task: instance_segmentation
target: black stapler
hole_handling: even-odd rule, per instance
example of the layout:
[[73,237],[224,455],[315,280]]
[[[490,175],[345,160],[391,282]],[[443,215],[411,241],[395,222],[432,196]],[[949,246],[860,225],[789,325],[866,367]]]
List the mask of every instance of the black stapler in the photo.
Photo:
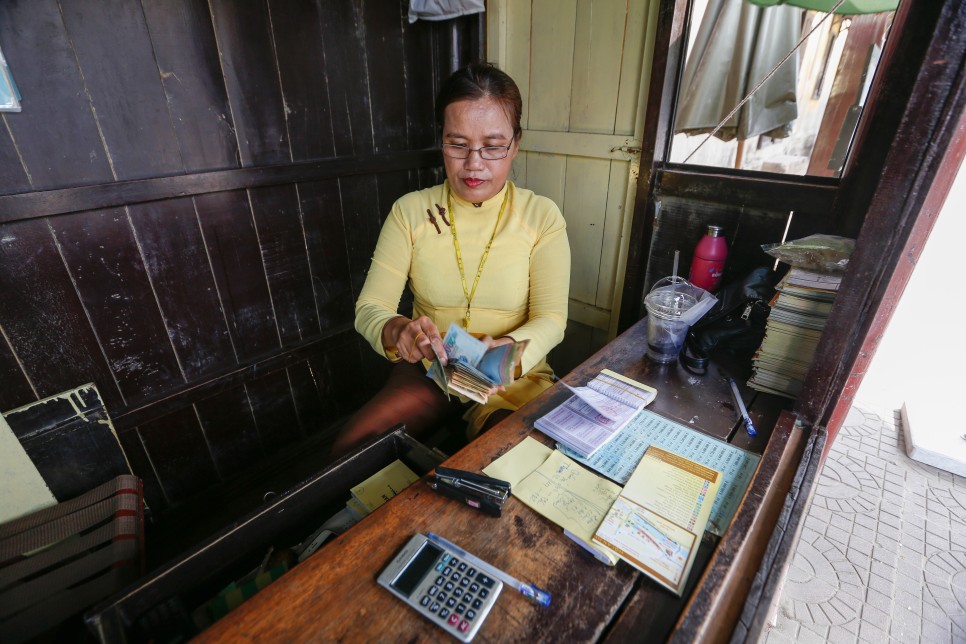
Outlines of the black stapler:
[[436,491],[444,496],[460,501],[491,516],[501,517],[503,504],[509,495],[511,490],[510,484],[504,481],[466,471],[442,467],[437,467],[435,476],[428,481],[430,486]]

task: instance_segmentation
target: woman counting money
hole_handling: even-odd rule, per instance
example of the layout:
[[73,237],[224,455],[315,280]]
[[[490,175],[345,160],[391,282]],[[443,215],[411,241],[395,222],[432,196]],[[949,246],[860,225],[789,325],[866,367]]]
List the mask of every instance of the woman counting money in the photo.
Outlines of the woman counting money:
[[[385,386],[346,422],[331,451],[337,457],[402,422],[413,437],[424,438],[460,404],[470,440],[552,385],[552,371],[546,360],[547,353],[562,340],[566,324],[570,270],[570,251],[564,219],[554,202],[508,181],[512,162],[520,150],[522,102],[518,87],[508,75],[489,63],[474,63],[453,73],[443,84],[436,102],[436,116],[442,127],[442,150],[446,176],[444,184],[403,195],[393,206],[381,230],[367,278],[356,305],[355,327],[379,354],[396,363]],[[426,367],[439,355],[445,357],[442,334],[453,322],[491,347],[528,340],[511,383],[491,390],[486,404],[449,400],[438,385],[426,375]],[[412,319],[396,313],[407,282],[414,297]]]

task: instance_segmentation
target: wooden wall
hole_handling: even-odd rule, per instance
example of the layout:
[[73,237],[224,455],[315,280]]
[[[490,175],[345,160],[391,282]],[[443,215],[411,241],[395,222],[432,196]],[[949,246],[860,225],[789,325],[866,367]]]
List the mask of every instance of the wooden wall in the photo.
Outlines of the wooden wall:
[[385,370],[352,329],[353,308],[383,218],[398,195],[441,180],[432,105],[440,80],[459,65],[479,55],[482,29],[479,15],[441,23],[407,23],[408,1],[312,0],[6,0],[0,4],[0,43],[23,96],[23,112],[3,114],[0,146],[0,410],[8,410],[89,382],[98,386],[134,472],[145,480],[147,499],[156,509],[175,504],[306,436],[328,431],[375,388]]
[[653,192],[654,216],[650,229],[649,252],[643,267],[646,294],[657,280],[672,274],[674,253],[680,250],[679,273],[687,276],[697,243],[710,225],[722,225],[729,249],[722,284],[740,280],[756,267],[774,264],[774,259],[762,250],[761,245],[779,243],[792,212],[787,239],[798,239],[812,234],[829,232],[835,225],[829,215],[836,192],[836,180],[827,178],[791,176],[760,172],[743,172],[741,176],[716,174],[708,168],[678,166],[660,168],[656,173]]
[[514,161],[511,177],[517,184],[554,200],[567,222],[572,257],[569,302],[569,320],[610,332],[616,330],[616,316],[610,315],[618,305],[639,164],[647,77],[651,59],[657,2],[614,0],[492,0],[488,4],[487,52],[520,84],[523,101],[521,153]]

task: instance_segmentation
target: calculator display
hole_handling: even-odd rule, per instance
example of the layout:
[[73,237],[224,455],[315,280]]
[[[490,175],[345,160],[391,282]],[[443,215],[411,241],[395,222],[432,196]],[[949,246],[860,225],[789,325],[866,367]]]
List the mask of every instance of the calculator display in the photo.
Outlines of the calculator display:
[[398,577],[392,582],[391,586],[408,597],[415,589],[426,573],[432,570],[442,551],[428,542],[422,546],[417,554]]

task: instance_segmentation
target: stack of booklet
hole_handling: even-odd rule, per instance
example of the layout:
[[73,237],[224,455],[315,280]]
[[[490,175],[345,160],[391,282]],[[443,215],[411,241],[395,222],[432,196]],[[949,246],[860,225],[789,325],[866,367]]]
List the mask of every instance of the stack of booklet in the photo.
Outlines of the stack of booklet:
[[776,287],[778,293],[771,305],[764,338],[760,347],[753,357],[753,374],[748,383],[754,389],[793,398],[800,394],[805,376],[809,369],[838,290],[841,276],[814,273],[793,267]]
[[535,421],[535,427],[582,457],[589,457],[618,434],[621,429],[642,409],[656,397],[657,390],[615,372],[605,369],[584,387],[573,388],[563,383],[575,394],[564,403]]
[[651,445],[593,535],[593,542],[614,552],[630,564],[680,596],[687,581],[711,514],[711,510],[723,478],[722,473],[676,454]]
[[299,562],[303,561],[332,539],[346,530],[410,485],[418,481],[420,477],[401,461],[396,459],[376,473],[350,489],[350,496],[345,507],[333,515],[303,541],[295,549]]

